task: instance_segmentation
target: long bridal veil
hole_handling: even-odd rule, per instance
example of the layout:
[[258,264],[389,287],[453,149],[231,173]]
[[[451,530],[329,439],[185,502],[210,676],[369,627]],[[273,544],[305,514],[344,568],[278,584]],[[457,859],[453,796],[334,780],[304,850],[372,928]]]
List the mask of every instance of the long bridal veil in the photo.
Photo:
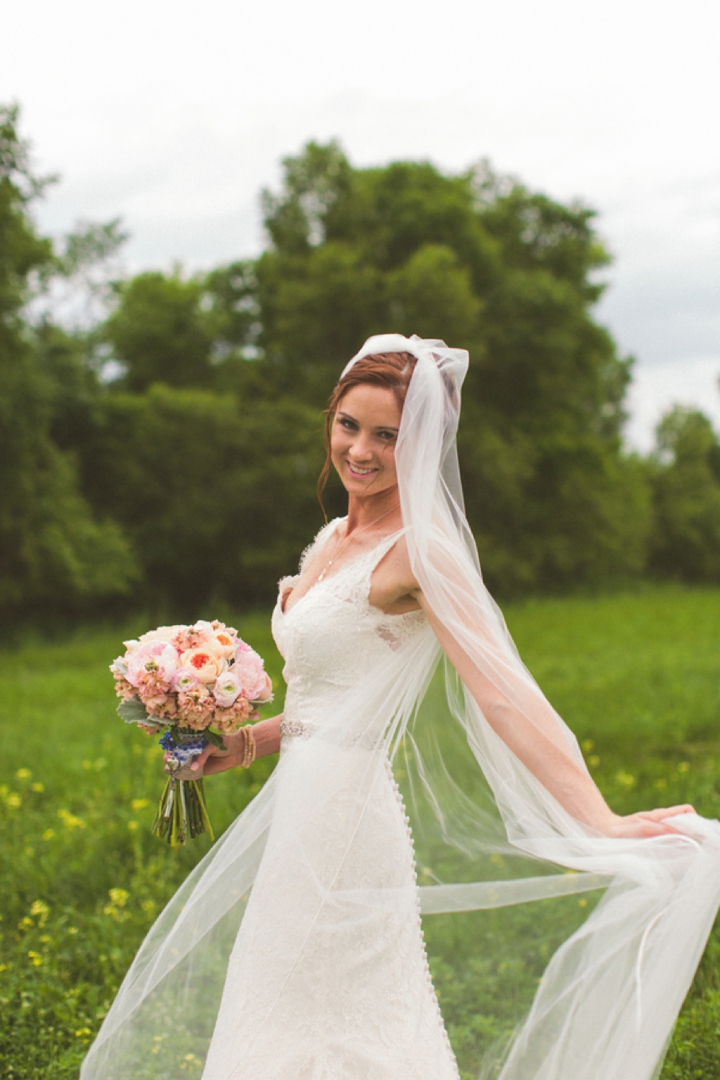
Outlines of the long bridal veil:
[[[237,1004],[257,1032],[270,1023],[302,959],[346,930],[368,941],[388,919],[411,917],[419,900],[445,1016],[486,1077],[519,1080],[651,1080],[659,1063],[720,903],[720,826],[692,815],[673,819],[682,834],[635,840],[602,838],[570,815],[503,742],[445,660],[430,627],[415,635],[389,640],[384,660],[351,690],[317,703],[312,734],[282,757],[266,786],[191,875],[153,927],[128,974],[82,1069],[82,1080],[130,1080],[199,1075],[211,1037],[234,941],[257,953],[258,977],[253,992]],[[468,353],[438,342],[385,334],[369,339],[358,355],[407,350],[417,358],[404,407],[396,452],[403,524],[415,574],[434,613],[484,679],[511,703],[519,730],[529,738],[538,731],[581,763],[576,741],[521,662],[500,613],[483,584],[475,545],[465,517],[454,443]],[[414,837],[417,872],[382,865],[382,841],[369,808],[392,766]],[[263,940],[237,936],[262,880],[267,934]],[[379,872],[371,882],[352,877],[353,852],[376,850]],[[253,1045],[238,1046],[225,1066],[224,1080],[241,1080]]]

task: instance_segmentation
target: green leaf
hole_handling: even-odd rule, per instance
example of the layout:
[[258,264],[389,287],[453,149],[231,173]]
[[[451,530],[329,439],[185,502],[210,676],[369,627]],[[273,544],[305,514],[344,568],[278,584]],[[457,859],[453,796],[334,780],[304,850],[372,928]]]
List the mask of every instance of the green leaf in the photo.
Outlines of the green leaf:
[[203,734],[209,743],[218,748],[224,751],[228,750],[224,743],[221,735],[215,732],[210,729],[206,729]]
[[139,722],[162,726],[156,718],[148,716],[145,707],[137,696],[120,703],[117,708],[117,714],[127,723],[139,723]]

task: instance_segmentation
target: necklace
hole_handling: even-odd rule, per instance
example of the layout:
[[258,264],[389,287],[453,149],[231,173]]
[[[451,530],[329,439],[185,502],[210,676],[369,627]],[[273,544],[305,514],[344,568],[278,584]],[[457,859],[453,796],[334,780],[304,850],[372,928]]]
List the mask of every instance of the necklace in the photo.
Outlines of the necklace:
[[326,575],[328,571],[333,564],[349,545],[352,540],[357,534],[370,528],[378,523],[388,516],[400,506],[399,502],[387,511],[366,525],[356,529],[351,533],[349,537],[346,537],[331,559],[325,565],[316,580],[316,584],[320,582]]

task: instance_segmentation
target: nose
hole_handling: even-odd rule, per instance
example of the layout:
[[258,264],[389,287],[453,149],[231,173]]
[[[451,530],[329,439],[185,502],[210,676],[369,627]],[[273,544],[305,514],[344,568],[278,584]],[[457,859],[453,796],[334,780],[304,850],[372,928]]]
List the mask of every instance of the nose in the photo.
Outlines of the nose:
[[350,456],[357,461],[366,460],[372,457],[372,448],[370,442],[370,437],[361,432],[357,436],[352,445]]

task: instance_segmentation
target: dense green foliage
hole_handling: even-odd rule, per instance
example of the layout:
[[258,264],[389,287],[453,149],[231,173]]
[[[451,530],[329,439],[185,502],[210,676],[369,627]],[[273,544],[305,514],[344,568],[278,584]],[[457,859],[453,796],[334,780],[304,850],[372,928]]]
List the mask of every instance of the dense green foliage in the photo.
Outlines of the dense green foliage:
[[676,407],[664,417],[658,428],[658,447],[660,459],[654,479],[654,493],[657,526],[651,544],[651,564],[658,573],[682,576],[689,581],[720,580],[720,443],[708,419],[696,410]]
[[[168,849],[149,833],[162,781],[160,748],[116,718],[107,661],[118,652],[120,638],[146,627],[139,623],[95,634],[81,633],[52,646],[33,643],[0,654],[0,731],[8,781],[0,787],[1,840],[0,1075],[17,1080],[75,1080],[80,1061],[142,937],[173,891],[209,847],[207,837],[184,849]],[[532,672],[579,736],[593,774],[615,810],[628,812],[654,805],[690,801],[708,817],[720,816],[720,744],[717,733],[720,687],[717,642],[718,590],[654,586],[637,593],[602,598],[538,600],[506,610],[510,627]],[[541,972],[557,939],[538,934],[538,904],[501,910],[493,922],[487,914],[427,917],[424,922],[430,960],[450,1034],[467,1080],[488,1039],[503,1031],[517,1007],[515,988]],[[662,1080],[706,1080],[720,1073],[719,935],[714,932],[679,1021]],[[234,770],[207,781],[213,826],[221,833],[258,790],[275,763],[264,758],[247,773]],[[239,620],[241,634],[264,654],[281,698],[280,661],[270,639],[267,616]],[[560,936],[587,915],[586,897],[553,903],[561,918]],[[527,931],[527,951],[508,953],[501,931],[508,914]],[[187,1075],[198,1076],[196,1064],[188,1062]],[[212,611],[232,621],[231,611]]]
[[32,333],[23,317],[23,307],[30,297],[33,282],[52,270],[55,260],[50,242],[37,235],[27,208],[44,186],[31,175],[26,147],[16,134],[16,110],[0,110],[0,492],[0,608],[51,602],[102,598],[125,590],[133,577],[133,566],[125,539],[115,521],[98,519],[79,490],[73,460],[52,438],[52,417],[60,405],[62,383],[48,365],[47,334]]
[[[720,582],[720,440],[703,414],[677,409],[661,422],[657,453],[646,460],[623,451],[621,432],[631,365],[592,314],[602,288],[596,275],[609,261],[594,227],[594,212],[580,204],[563,205],[481,165],[451,176],[424,161],[356,170],[336,143],[308,146],[285,162],[281,188],[262,195],[268,244],[261,256],[188,277],[179,269],[115,279],[108,267],[123,238],[118,222],[81,224],[75,234],[53,245],[35,229],[31,204],[43,192],[16,128],[16,109],[0,115],[0,620],[41,611],[77,615],[103,608],[188,611],[211,598],[252,605],[270,602],[278,577],[295,567],[299,553],[322,522],[314,485],[322,461],[321,412],[341,366],[370,333],[387,330],[441,337],[471,352],[458,445],[467,507],[490,588],[504,597],[614,584],[643,575]],[[89,317],[53,321],[53,298],[60,282],[69,296],[92,298]],[[330,485],[327,502],[329,514],[344,513],[342,493]]]

